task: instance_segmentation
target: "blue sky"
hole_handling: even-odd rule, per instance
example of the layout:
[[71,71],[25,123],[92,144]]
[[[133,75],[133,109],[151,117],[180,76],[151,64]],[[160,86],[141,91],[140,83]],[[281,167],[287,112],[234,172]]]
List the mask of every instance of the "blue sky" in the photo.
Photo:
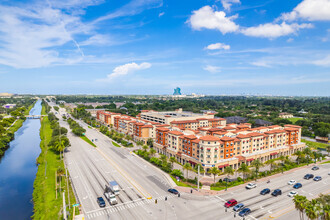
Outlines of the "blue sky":
[[22,93],[83,94],[170,94],[178,85],[185,94],[195,93],[204,94],[262,94],[285,95],[330,95],[330,0],[190,0],[136,0],[132,1],[110,0],[53,0],[43,1],[1,0],[0,5],[0,92]]

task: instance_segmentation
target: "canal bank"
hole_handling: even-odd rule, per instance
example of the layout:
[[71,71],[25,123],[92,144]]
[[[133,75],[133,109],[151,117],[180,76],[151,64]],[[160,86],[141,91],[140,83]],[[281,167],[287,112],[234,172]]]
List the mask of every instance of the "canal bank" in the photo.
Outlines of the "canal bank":
[[[2,159],[0,161],[0,215],[2,220],[13,219],[30,219],[33,213],[33,205],[32,200],[33,184],[37,170],[36,159],[40,153],[40,138],[39,134],[40,124],[40,120],[36,119],[27,119],[15,134],[14,140],[10,142],[9,147]],[[29,113],[32,114],[36,114],[40,115],[41,111],[41,102],[39,99]]]

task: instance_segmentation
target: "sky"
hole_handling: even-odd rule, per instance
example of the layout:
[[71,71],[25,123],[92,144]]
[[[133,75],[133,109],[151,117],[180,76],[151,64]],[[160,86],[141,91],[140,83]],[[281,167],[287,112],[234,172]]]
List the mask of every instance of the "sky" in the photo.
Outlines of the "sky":
[[184,94],[193,93],[211,95],[279,95],[302,96],[330,96],[330,0],[166,0],[46,0],[0,0],[0,92],[28,94],[172,94],[175,87],[180,87]]

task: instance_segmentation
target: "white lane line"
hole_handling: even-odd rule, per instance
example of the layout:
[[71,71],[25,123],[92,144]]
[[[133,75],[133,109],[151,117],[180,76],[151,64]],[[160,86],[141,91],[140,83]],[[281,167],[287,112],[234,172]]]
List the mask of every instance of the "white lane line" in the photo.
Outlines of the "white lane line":
[[267,212],[271,214],[273,212],[271,210],[267,210],[269,211]]

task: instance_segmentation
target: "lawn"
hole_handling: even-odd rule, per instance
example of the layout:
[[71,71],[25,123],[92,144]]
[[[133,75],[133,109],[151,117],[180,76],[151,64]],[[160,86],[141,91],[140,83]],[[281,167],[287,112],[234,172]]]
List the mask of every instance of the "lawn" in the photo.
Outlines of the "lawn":
[[[62,193],[64,189],[66,192],[66,202],[68,202],[67,184],[65,174],[62,178],[61,184],[60,186],[58,181],[57,199],[56,196],[56,192],[55,187],[56,179],[55,175],[58,168],[64,168],[63,160],[60,159],[59,154],[55,153],[52,149],[49,149],[48,144],[51,139],[52,131],[48,117],[44,117],[41,121],[40,136],[41,140],[40,145],[42,151],[37,160],[38,165],[38,169],[34,183],[33,199],[34,207],[34,214],[31,219],[62,219],[61,215],[62,203]],[[70,201],[71,205],[77,203],[74,195],[70,183],[69,185],[70,197]],[[42,114],[46,114],[43,105]],[[71,217],[73,210],[71,206],[70,213]],[[76,208],[76,214],[79,214],[79,210]],[[59,188],[63,188],[60,190]],[[59,182],[59,176],[58,179]]]
[[94,143],[85,136],[81,136],[81,140],[82,139],[94,147],[97,147]]
[[292,117],[294,118],[288,118],[288,120],[290,120],[294,125],[298,120],[302,120],[302,118]]
[[113,141],[112,140],[112,144],[117,147],[122,147],[120,145]]
[[329,144],[322,143],[309,141],[302,139],[301,141],[305,143],[306,143],[306,145],[311,147],[315,149],[319,148],[326,149],[326,146],[329,146]]
[[173,180],[176,184],[178,186],[186,187],[197,188],[197,186],[192,184],[186,183],[185,182],[177,181],[176,178],[175,178],[171,175],[170,175]]

